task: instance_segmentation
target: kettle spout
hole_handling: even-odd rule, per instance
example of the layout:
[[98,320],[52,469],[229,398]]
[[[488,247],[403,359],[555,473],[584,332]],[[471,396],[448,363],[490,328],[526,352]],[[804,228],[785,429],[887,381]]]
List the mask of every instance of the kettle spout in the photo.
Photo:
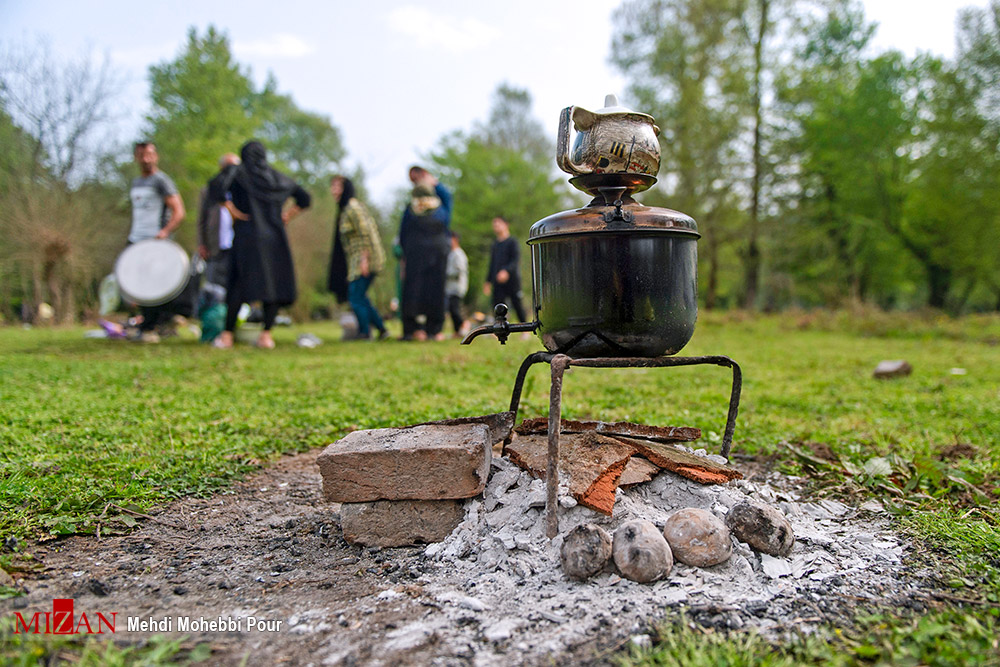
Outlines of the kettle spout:
[[[494,325],[482,325],[470,331],[461,342],[461,345],[468,345],[478,336],[486,334],[496,334]],[[505,340],[501,340],[501,344],[505,344]]]

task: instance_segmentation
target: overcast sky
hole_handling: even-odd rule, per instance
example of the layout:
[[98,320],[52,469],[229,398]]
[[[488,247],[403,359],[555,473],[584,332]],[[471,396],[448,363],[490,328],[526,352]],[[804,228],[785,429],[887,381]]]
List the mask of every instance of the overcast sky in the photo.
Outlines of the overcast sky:
[[[625,82],[608,64],[612,13],[621,0],[508,0],[501,2],[426,0],[382,0],[378,2],[343,2],[173,0],[168,3],[113,0],[0,0],[0,42],[31,42],[48,37],[55,56],[69,58],[88,52],[109,55],[130,81],[122,141],[134,140],[148,103],[147,67],[176,57],[192,25],[201,32],[212,24],[228,33],[237,60],[250,67],[258,83],[273,72],[282,93],[290,93],[302,108],[328,115],[343,133],[350,163],[363,165],[376,204],[387,204],[395,190],[406,185],[406,167],[427,153],[444,133],[457,129],[466,130],[487,115],[493,90],[503,81],[531,91],[535,112],[554,140],[560,109],[570,104],[599,109],[607,92],[623,92]],[[955,16],[961,6],[985,6],[988,0],[864,0],[869,19],[880,23],[875,46],[899,48],[911,56],[919,49],[946,56],[953,55]]]

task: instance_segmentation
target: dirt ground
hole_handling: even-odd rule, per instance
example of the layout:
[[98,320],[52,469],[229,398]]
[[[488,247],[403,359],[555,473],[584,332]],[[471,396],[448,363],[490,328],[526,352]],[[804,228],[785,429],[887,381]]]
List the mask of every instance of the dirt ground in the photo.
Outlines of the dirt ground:
[[[127,631],[126,617],[174,619],[172,637],[189,636],[189,643],[210,642],[213,665],[332,664],[471,664],[474,660],[474,646],[466,655],[438,656],[434,636],[408,636],[399,629],[438,612],[438,603],[424,594],[418,580],[426,569],[421,548],[379,550],[348,545],[339,530],[338,505],[323,501],[315,451],[283,458],[230,491],[208,499],[183,499],[150,513],[156,520],[142,520],[134,534],[112,537],[73,537],[28,547],[45,568],[24,577],[27,596],[0,602],[1,611],[51,611],[53,598],[74,598],[76,613],[118,612],[114,641],[125,644],[141,641],[158,632]],[[578,664],[601,660],[601,650],[621,644],[621,637],[596,638],[561,656],[518,656],[517,663]],[[177,632],[177,617],[243,618],[241,631]],[[250,616],[281,627],[275,631],[248,629]],[[378,595],[388,588],[403,592],[384,605]]]
[[[456,612],[453,604],[446,615],[441,598],[423,590],[428,581],[448,580],[448,566],[425,557],[423,548],[369,549],[346,544],[341,535],[337,505],[323,501],[315,451],[283,458],[227,492],[208,499],[183,499],[153,511],[131,535],[110,537],[73,537],[27,547],[45,566],[20,581],[28,595],[0,602],[0,613],[51,611],[53,598],[74,598],[76,613],[117,612],[115,642],[128,644],[143,641],[155,634],[189,638],[187,644],[207,642],[212,646],[211,664],[230,665],[358,665],[603,664],[636,633],[649,630],[609,615],[592,634],[551,654],[511,642],[496,641],[474,607]],[[855,610],[851,596],[832,596],[818,607],[810,598],[785,599],[753,614],[774,613],[788,619],[848,623]],[[242,619],[239,629],[179,631],[178,618]],[[127,629],[128,617],[157,621],[172,619],[171,633]],[[724,614],[715,609],[689,609],[692,619],[723,623]],[[441,637],[444,616],[457,632]],[[560,620],[535,614],[536,626]],[[907,606],[924,597],[905,594]],[[251,617],[267,629],[249,628]],[[750,474],[753,466],[741,461],[740,468]],[[455,643],[459,628],[464,638]]]

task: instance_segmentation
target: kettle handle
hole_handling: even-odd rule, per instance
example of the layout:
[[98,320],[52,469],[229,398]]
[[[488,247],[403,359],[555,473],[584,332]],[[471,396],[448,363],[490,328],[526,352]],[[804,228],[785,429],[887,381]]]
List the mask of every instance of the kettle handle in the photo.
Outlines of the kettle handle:
[[559,127],[557,138],[556,161],[560,169],[570,174],[577,175],[582,175],[589,172],[584,172],[572,163],[570,155],[570,127],[573,114],[575,107],[571,106],[563,109],[560,115]]

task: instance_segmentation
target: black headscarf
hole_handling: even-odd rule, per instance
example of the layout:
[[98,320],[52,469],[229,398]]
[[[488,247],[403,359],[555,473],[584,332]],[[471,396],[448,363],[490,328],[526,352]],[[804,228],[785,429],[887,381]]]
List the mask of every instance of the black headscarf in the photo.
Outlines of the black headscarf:
[[333,244],[328,276],[328,290],[335,295],[339,303],[345,302],[348,297],[347,264],[345,251],[339,233],[341,219],[351,199],[355,197],[355,188],[351,180],[343,176],[339,176],[343,186],[342,192],[338,200],[338,211],[334,227]]
[[235,173],[235,178],[246,190],[251,197],[264,202],[282,204],[289,198],[297,186],[291,178],[273,169],[267,162],[266,150],[262,143],[255,141],[249,141],[241,148],[241,163]]
[[337,219],[339,221],[348,204],[351,199],[356,197],[356,191],[352,181],[348,177],[339,177],[343,185],[343,189],[338,201],[338,207],[339,207]]

